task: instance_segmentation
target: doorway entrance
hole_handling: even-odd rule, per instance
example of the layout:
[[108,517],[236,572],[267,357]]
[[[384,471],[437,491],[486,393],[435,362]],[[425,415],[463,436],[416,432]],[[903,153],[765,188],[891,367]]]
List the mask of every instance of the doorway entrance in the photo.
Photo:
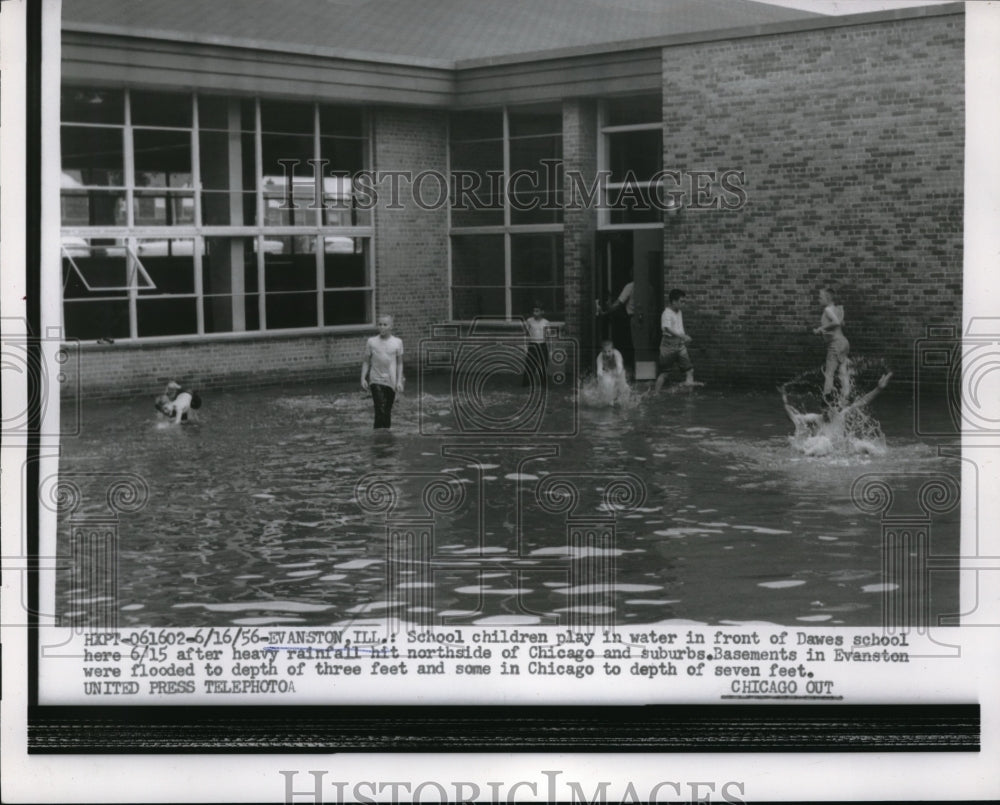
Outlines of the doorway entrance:
[[597,287],[598,297],[607,309],[617,300],[627,284],[633,282],[632,298],[629,305],[618,308],[599,322],[598,334],[602,338],[610,337],[621,352],[627,368],[639,379],[653,379],[647,375],[652,372],[654,377],[660,334],[659,319],[663,304],[663,231],[659,228],[636,229],[599,232],[597,236],[597,252],[598,258]]

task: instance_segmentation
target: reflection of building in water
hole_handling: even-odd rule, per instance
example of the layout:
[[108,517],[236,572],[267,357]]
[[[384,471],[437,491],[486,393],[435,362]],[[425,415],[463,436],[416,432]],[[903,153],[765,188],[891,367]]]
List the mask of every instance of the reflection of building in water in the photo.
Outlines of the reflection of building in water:
[[[884,355],[894,368],[909,367],[912,344],[928,322],[956,322],[961,300],[963,21],[961,7],[938,7],[837,18],[752,2],[637,0],[624,9],[610,0],[521,0],[490,6],[461,2],[376,0],[360,4],[246,1],[237,15],[228,4],[64,0],[63,10],[62,180],[64,329],[82,342],[82,388],[95,393],[123,390],[122,372],[136,389],[177,371],[215,384],[356,372],[360,337],[371,330],[377,309],[394,312],[401,337],[421,338],[432,323],[528,315],[536,299],[587,357],[596,354],[601,327],[593,299],[613,300],[632,275],[650,279],[635,332],[621,333],[653,362],[663,293],[676,285],[688,291],[687,324],[700,376],[778,380],[821,360],[806,327],[816,286],[837,285],[849,315],[845,328],[857,353]],[[857,65],[865,65],[866,90],[857,88]],[[416,184],[394,171],[421,174]]]

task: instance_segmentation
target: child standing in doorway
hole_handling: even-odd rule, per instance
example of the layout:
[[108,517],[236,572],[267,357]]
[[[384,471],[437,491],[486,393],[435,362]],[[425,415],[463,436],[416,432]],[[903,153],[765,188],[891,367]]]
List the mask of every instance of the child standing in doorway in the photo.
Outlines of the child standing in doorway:
[[391,429],[391,413],[396,394],[402,392],[404,387],[403,364],[403,341],[392,334],[393,320],[392,315],[382,315],[377,319],[378,334],[369,338],[366,342],[361,373],[361,385],[363,390],[370,391],[374,406],[374,429]]

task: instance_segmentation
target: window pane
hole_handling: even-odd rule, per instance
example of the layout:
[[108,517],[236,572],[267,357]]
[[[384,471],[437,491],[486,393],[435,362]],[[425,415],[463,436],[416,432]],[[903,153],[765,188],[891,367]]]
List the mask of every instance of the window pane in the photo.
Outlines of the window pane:
[[453,313],[454,317],[459,320],[468,320],[480,316],[491,316],[506,317],[506,295],[503,287],[497,288],[480,287],[476,288],[462,288],[456,287],[452,289]]
[[365,133],[363,110],[359,107],[337,106],[329,106],[321,105],[319,109],[320,125],[320,132],[324,135],[337,135],[359,137],[364,137]]
[[365,247],[366,239],[337,236],[325,236],[324,241],[324,288],[365,287],[369,285]]
[[131,90],[130,95],[130,108],[132,125],[142,126],[143,125],[192,128],[192,96],[186,93],[156,92]]
[[125,191],[63,190],[61,198],[62,208],[62,223],[66,226],[124,226],[126,222],[126,209]]
[[230,111],[233,115],[235,129],[250,132],[255,131],[255,124],[254,103],[252,99],[243,99],[234,97],[198,94],[198,124],[200,130],[214,129],[219,130],[230,130]]
[[249,331],[261,330],[260,321],[259,294],[248,294],[245,299],[244,310],[246,325],[245,329]]
[[[246,292],[256,290],[256,257],[253,238],[207,237],[205,241],[205,252],[202,258],[203,315],[205,333],[241,331],[255,328],[247,327],[245,316]],[[253,278],[253,285],[247,289],[245,280],[248,275]]]
[[63,126],[61,132],[63,187],[69,179],[83,186],[124,186],[124,163],[123,130],[118,128]]
[[549,319],[561,319],[564,315],[564,288],[563,237],[561,233],[511,235],[511,263],[512,285],[511,302],[513,315],[530,315],[530,310],[539,303]]
[[111,90],[73,87],[63,87],[61,94],[61,120],[65,122],[124,124],[124,93],[120,90]]
[[649,95],[609,100],[606,104],[605,125],[612,126],[659,122],[663,119],[662,101],[660,95]]
[[371,210],[358,208],[356,202],[354,181],[346,177],[338,177],[326,176],[323,182],[323,203],[322,218],[324,226],[366,226],[371,225]]
[[261,109],[261,129],[265,132],[286,132],[312,135],[315,129],[314,120],[314,109],[312,103],[303,103],[262,100],[260,105]]
[[[365,168],[364,151],[364,141],[356,139],[324,137],[320,139],[320,159],[327,161],[321,164],[322,173],[327,176],[334,172],[353,176]],[[305,166],[304,171],[312,172],[311,166]]]
[[133,134],[136,187],[163,187],[188,188],[192,187],[191,163],[191,137],[189,132],[162,131],[136,129]]
[[459,319],[468,319],[478,316],[506,316],[506,301],[504,263],[504,239],[502,235],[452,236],[452,295],[454,316]]
[[[286,180],[294,176],[295,180],[313,182],[313,166],[307,161],[315,157],[312,135],[264,134],[262,138],[262,162],[265,179],[270,178],[283,186]],[[288,163],[297,159],[297,163]]]
[[315,239],[311,237],[286,236],[270,238],[264,241],[265,247],[265,292],[316,290],[316,274]]
[[503,235],[466,235],[452,237],[452,286],[498,286],[503,288],[505,284],[504,257],[504,242]]
[[606,205],[611,208],[609,219],[611,223],[619,224],[642,223],[662,223],[664,215],[662,207],[665,202],[665,196],[661,198],[656,187],[640,186],[634,183],[627,183],[621,186],[606,188]]
[[277,330],[295,327],[315,327],[317,322],[316,277],[316,239],[312,237],[281,237],[264,240],[264,276],[265,304],[268,330]]
[[503,132],[502,111],[489,111],[487,112],[465,112],[452,114],[450,118],[450,134],[452,142],[465,139],[502,138]]
[[466,170],[484,174],[488,171],[503,172],[503,144],[501,140],[486,140],[484,141],[458,142],[453,141],[451,149],[451,166],[453,170]]
[[262,140],[263,167],[264,172],[263,183],[265,198],[265,225],[315,225],[318,211],[309,208],[317,206],[314,173],[314,168],[307,161],[314,158],[313,136],[275,135],[263,135]]
[[252,226],[255,222],[255,193],[202,192],[202,217],[204,225],[241,225]]
[[87,302],[67,301],[64,305],[64,323],[67,337],[85,340],[95,340],[104,338],[119,339],[129,338],[129,304],[127,300],[100,300]]
[[561,233],[550,234],[524,234],[511,236],[511,273],[513,286],[554,286],[563,284],[563,237]]
[[512,110],[509,114],[508,126],[510,137],[514,137],[555,134],[561,136],[562,130],[562,118],[561,111],[553,113],[549,112],[529,112]]
[[[194,275],[193,239],[147,239],[138,241],[136,248],[136,254],[147,276],[138,280],[140,295],[193,294],[195,290]],[[153,288],[144,288],[142,280],[146,278],[153,284]]]
[[663,219],[663,213],[655,209],[647,209],[643,208],[631,209],[626,208],[624,209],[613,209],[609,215],[609,223],[614,224],[662,223]]
[[662,169],[662,132],[658,129],[617,133],[609,135],[609,168],[611,172],[610,182],[622,182],[630,170],[634,178],[641,181],[649,180]]
[[324,295],[324,323],[328,326],[370,323],[370,291],[326,291]]
[[[225,132],[200,132],[199,139],[199,149],[201,180],[203,188],[210,190],[242,190],[242,178],[248,167],[252,175],[254,160],[253,138]],[[252,184],[247,189],[254,188]]]
[[134,198],[134,221],[136,225],[145,226],[164,226],[194,223],[194,199],[192,193],[152,193],[148,191],[136,191]]
[[245,279],[249,272],[254,280],[253,286],[247,290],[256,290],[256,257],[253,238],[206,237],[205,242],[205,252],[202,258],[203,290],[206,295],[231,294],[246,286]]
[[503,189],[504,185],[503,170],[503,141],[484,141],[486,142],[452,143],[451,182],[452,222],[454,226],[498,225],[503,223]]
[[144,337],[193,334],[197,332],[197,301],[194,297],[182,298],[142,298],[137,301],[137,319],[138,337]]
[[266,195],[264,201],[265,226],[315,226],[317,219],[317,210],[309,208],[315,196],[311,185],[308,190],[303,187],[295,187],[293,197],[289,200],[284,194],[271,196]]
[[313,327],[317,326],[317,299],[315,293],[282,293],[278,294],[268,294],[265,301],[266,307],[267,330]]
[[511,222],[516,224],[561,222],[562,218],[562,136],[547,137],[529,137],[510,140],[511,186]]
[[535,305],[540,305],[546,318],[553,321],[559,321],[565,319],[564,287],[554,287],[512,288],[511,299],[513,315],[530,316]]
[[76,237],[64,237],[62,242],[63,284],[63,295],[65,299],[92,299],[108,297],[127,297],[129,285],[127,251],[125,246],[108,239],[88,239]]
[[549,167],[546,173],[546,168],[551,162],[562,162],[562,139],[559,135],[551,137],[536,137],[512,139],[510,143],[510,162],[511,172],[523,169],[537,171],[540,176],[540,181],[549,177],[553,169]]

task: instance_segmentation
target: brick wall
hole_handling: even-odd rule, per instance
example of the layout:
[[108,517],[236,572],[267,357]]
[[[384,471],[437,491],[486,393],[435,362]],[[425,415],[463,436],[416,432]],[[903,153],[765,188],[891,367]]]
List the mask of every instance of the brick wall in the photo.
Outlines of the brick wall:
[[[394,316],[396,334],[403,338],[410,366],[406,373],[412,378],[419,339],[427,335],[431,324],[447,320],[449,291],[448,276],[447,193],[436,180],[428,179],[421,186],[426,201],[434,205],[440,192],[445,192],[445,202],[427,210],[414,203],[408,181],[401,183],[400,209],[389,209],[388,184],[383,185],[379,206],[375,209],[376,303],[377,314],[390,313]],[[447,116],[445,112],[382,107],[375,113],[375,143],[374,166],[377,171],[432,171],[443,172],[447,163]]]
[[[120,341],[113,345],[88,345],[74,352],[62,388],[64,394],[74,395],[78,389],[90,397],[127,396],[155,391],[170,377],[201,388],[247,387],[324,378],[349,379],[359,376],[364,339],[376,331],[364,326],[352,332],[254,335],[135,344]],[[414,379],[418,343],[430,324],[447,319],[448,310],[446,206],[424,211],[412,202],[409,182],[402,181],[399,200],[404,209],[388,209],[387,184],[375,210],[375,259],[376,313],[393,313],[396,333],[405,339],[409,364],[406,374]],[[377,170],[443,171],[446,164],[446,115],[442,112],[394,109],[374,109],[374,162]],[[434,181],[426,181],[423,191],[431,202],[440,188]]]
[[364,339],[372,332],[366,329],[355,333],[254,336],[158,343],[117,343],[113,345],[91,345],[69,350],[72,358],[62,366],[66,379],[62,384],[62,393],[73,396],[79,391],[89,399],[159,393],[166,380],[172,379],[199,389],[245,387],[319,379],[344,379],[359,377]]
[[828,283],[839,291],[846,313],[845,331],[854,355],[885,359],[902,380],[912,375],[912,347],[928,325],[961,322],[962,288],[963,122],[963,16],[957,14],[669,48],[664,50],[664,168],[682,170],[744,170],[747,205],[739,211],[686,211],[668,219],[664,231],[665,287],[682,286],[689,292],[684,324],[693,337],[692,354],[700,377],[773,383],[822,364],[823,340],[810,332],[820,319],[817,289]]
[[563,103],[563,135],[564,197],[567,208],[564,212],[564,255],[566,330],[564,335],[579,342],[582,366],[589,366],[597,348],[593,314],[595,293],[594,288],[596,215],[580,199],[575,210],[573,203],[574,195],[569,176],[572,172],[579,172],[583,177],[587,187],[591,187],[597,168],[597,118],[595,101],[573,99]]

